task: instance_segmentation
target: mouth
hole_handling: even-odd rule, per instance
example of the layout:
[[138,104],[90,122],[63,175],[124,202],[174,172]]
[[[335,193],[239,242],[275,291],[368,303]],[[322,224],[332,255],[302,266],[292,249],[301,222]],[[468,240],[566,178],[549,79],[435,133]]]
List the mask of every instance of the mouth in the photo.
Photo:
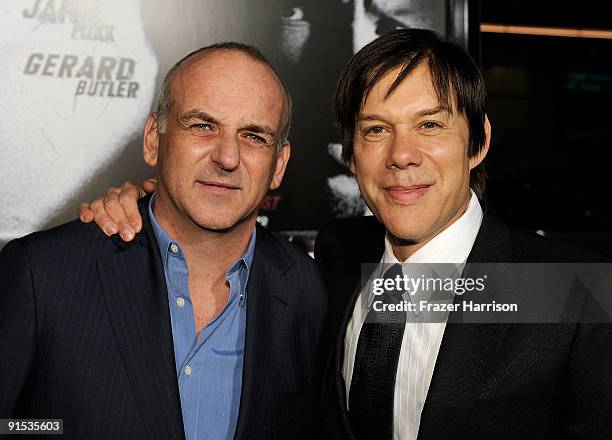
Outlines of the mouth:
[[408,205],[415,203],[425,195],[433,184],[418,184],[420,185],[401,186],[397,185],[383,187],[385,194],[394,202],[399,204]]
[[208,180],[198,180],[197,182],[198,186],[206,190],[215,192],[220,193],[230,193],[241,189],[239,186],[230,183],[218,181]]

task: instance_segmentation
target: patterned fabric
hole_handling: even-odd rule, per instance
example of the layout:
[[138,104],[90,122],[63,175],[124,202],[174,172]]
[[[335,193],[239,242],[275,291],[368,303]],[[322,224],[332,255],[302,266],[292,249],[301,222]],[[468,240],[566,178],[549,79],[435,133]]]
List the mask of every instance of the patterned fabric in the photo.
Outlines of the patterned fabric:
[[[425,403],[446,325],[446,320],[429,321],[420,315],[416,317],[410,312],[402,340],[395,384],[393,439],[398,440],[417,440],[421,416]],[[482,221],[482,208],[473,192],[467,210],[458,220],[419,249],[401,264],[405,275],[420,277],[418,267],[430,263],[454,263],[462,266],[471,250]],[[343,367],[342,373],[345,381],[347,400],[350,411],[349,388],[352,381],[353,368],[358,340],[362,326],[372,300],[370,293],[361,291],[355,305],[351,319],[347,326],[345,337]],[[384,244],[378,261],[388,267],[399,262],[395,256],[388,236],[384,234],[380,239]],[[409,297],[408,300],[417,300]]]
[[[393,431],[393,405],[396,374],[406,319],[406,312],[386,311],[376,311],[374,305],[369,311],[360,333],[356,353],[354,370],[349,399],[350,416],[355,430],[359,438],[368,439],[392,439]],[[402,291],[386,291],[379,296],[383,305],[396,304],[402,301]],[[383,275],[384,280],[403,275],[400,264],[395,264]]]

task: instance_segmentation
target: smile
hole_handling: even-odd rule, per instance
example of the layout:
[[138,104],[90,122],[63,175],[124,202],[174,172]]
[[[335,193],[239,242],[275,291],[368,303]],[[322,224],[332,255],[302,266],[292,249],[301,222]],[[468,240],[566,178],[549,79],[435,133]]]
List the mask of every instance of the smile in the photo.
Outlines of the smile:
[[421,185],[401,186],[388,186],[383,188],[385,193],[393,202],[401,204],[409,205],[421,199],[427,192],[432,185],[430,184],[425,184]]

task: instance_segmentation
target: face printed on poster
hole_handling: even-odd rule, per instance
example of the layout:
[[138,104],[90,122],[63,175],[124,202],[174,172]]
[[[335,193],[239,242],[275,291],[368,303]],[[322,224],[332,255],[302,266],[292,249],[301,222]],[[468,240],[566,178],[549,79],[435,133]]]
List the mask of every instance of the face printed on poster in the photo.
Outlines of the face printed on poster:
[[146,38],[142,24],[139,0],[108,2],[101,0],[32,0],[15,2],[3,2],[0,6],[0,60],[0,96],[4,97],[0,110],[0,173],[3,183],[0,187],[0,243],[43,227],[63,207],[64,203],[123,151],[129,143],[140,136],[154,97],[158,61]]
[[[422,28],[431,29],[443,34],[445,25],[444,14],[444,2],[427,0],[352,0],[353,9],[352,32],[353,53],[357,53],[361,48],[377,38],[384,33],[399,28]],[[343,174],[327,177],[327,183],[330,196],[330,208],[336,217],[344,217],[364,215],[372,215],[370,211],[363,200],[356,181],[354,177]],[[341,156],[342,144],[332,142],[327,145],[329,154],[339,163],[344,164]]]

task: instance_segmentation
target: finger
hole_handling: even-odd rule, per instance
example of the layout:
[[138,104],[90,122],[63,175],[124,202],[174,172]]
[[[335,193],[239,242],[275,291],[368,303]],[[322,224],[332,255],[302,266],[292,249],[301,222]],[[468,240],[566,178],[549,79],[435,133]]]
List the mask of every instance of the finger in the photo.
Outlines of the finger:
[[78,208],[79,216],[80,220],[85,223],[89,223],[93,221],[94,220],[94,216],[93,212],[90,208],[90,204],[88,203],[81,203]]
[[138,207],[138,198],[140,197],[141,189],[138,185],[133,182],[127,181],[121,185],[121,191],[118,197],[121,205],[134,232],[140,232],[142,225],[142,219]]
[[104,208],[106,212],[117,226],[119,234],[124,241],[130,241],[134,238],[135,233],[130,224],[126,213],[119,199],[121,192],[120,188],[110,188],[103,200]]
[[[153,178],[154,179],[148,179],[143,182],[143,188],[146,193],[151,193],[157,190],[157,179]],[[144,193],[143,196],[145,195]]]
[[90,209],[92,210],[96,224],[102,229],[107,236],[110,236],[118,232],[118,227],[112,219],[106,212],[104,208],[104,198],[100,197],[94,201],[90,204]]

